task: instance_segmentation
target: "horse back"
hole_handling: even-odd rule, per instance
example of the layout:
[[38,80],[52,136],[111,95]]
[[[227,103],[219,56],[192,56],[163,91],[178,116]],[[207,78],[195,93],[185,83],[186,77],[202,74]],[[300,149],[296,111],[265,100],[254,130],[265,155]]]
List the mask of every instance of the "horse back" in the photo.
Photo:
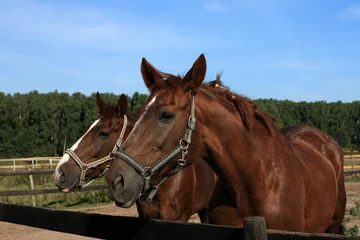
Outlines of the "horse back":
[[[290,127],[284,128],[281,131],[287,140],[291,143],[296,155],[299,151],[306,152],[312,152],[323,157],[320,161],[324,160],[330,162],[338,178],[339,176],[343,174],[343,153],[342,149],[338,143],[330,136],[324,132],[318,129],[312,127],[304,126],[294,126]],[[300,158],[299,160],[306,164],[310,164],[307,158]]]

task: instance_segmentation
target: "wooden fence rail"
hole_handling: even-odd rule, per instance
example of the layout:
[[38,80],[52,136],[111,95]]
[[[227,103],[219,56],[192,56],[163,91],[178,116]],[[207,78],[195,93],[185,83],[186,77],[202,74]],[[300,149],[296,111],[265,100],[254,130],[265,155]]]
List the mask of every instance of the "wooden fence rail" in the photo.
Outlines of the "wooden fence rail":
[[344,174],[346,176],[360,174],[360,170],[356,170],[352,171],[345,171]]
[[[20,158],[4,159],[0,159],[0,163],[11,163],[11,165],[2,165],[1,164],[0,169],[6,169],[13,168],[13,171],[16,171],[16,169],[27,168],[30,166],[30,164],[22,165],[17,165],[17,162],[27,162],[31,163],[31,166],[32,169],[45,166],[49,168],[52,168],[57,165],[53,162],[59,162],[61,158],[62,157],[32,157],[30,158]],[[40,162],[49,162],[47,163],[38,163]]]
[[[9,163],[11,164],[4,165],[0,165],[0,169],[13,169],[14,172],[18,169],[26,169],[30,167],[31,167],[31,169],[41,168],[45,168],[52,169],[58,164],[56,163],[60,161],[61,157],[32,157],[28,158],[18,158],[4,159],[0,159],[0,163]],[[344,161],[347,162],[351,162],[351,166],[345,166],[343,170],[350,169],[350,167],[353,172],[356,168],[360,168],[360,166],[356,166],[354,162],[360,162],[360,155],[345,155],[344,157]],[[17,162],[28,162],[29,164],[18,165]]]
[[49,174],[53,174],[54,172],[54,170],[52,169],[44,169],[34,170],[30,169],[32,170],[16,171],[12,171],[0,172],[0,176],[10,176],[27,175],[38,175]]
[[[32,177],[34,175],[53,174],[54,170],[52,169],[43,169],[39,170],[19,171],[16,171],[0,172],[0,176],[8,176],[27,175],[29,176],[30,190],[16,190],[4,191],[0,191],[0,197],[17,196],[27,196],[31,195],[32,197],[32,202],[33,206],[36,206],[35,195],[60,193],[61,192],[57,189],[50,189],[36,190],[34,189],[34,185]],[[78,189],[73,191],[79,191],[81,192],[86,191],[103,190],[107,189],[107,185],[102,185],[98,186],[90,186],[83,189]]]
[[[16,190],[4,191],[0,191],[0,197],[7,196],[32,196],[44,194],[50,194],[59,193],[61,192],[57,189],[45,189],[41,190]],[[83,189],[74,190],[74,192],[94,191],[95,190],[106,190],[108,187],[105,185],[102,185],[98,186],[89,186]]]
[[[29,176],[30,190],[18,190],[4,191],[0,191],[0,197],[7,196],[27,196],[31,195],[33,200],[33,206],[36,206],[35,197],[36,196],[34,195],[59,193],[59,189],[52,189],[36,190],[35,191],[33,182],[32,177],[34,175],[53,174],[54,170],[52,169],[43,169],[35,170],[31,169],[27,171],[14,171],[0,172],[0,177],[3,176],[8,176],[27,175]],[[75,191],[86,191],[103,190],[107,189],[107,185],[103,185],[99,186],[90,186],[83,189],[79,189]],[[352,171],[348,171],[344,172],[344,175],[347,176],[351,175],[360,174],[360,170],[356,170]]]
[[152,239],[163,240],[167,239],[176,240],[197,240],[201,239],[212,240],[289,240],[314,240],[354,239],[359,240],[360,237],[348,237],[331,234],[314,234],[298,233],[266,229],[265,221],[263,217],[250,217],[245,219],[244,228],[225,226],[219,226],[207,224],[185,223],[180,223],[171,221],[144,219],[130,217],[106,215],[81,212],[54,210],[43,208],[0,203],[0,221],[13,223],[55,231],[102,239],[143,240]]

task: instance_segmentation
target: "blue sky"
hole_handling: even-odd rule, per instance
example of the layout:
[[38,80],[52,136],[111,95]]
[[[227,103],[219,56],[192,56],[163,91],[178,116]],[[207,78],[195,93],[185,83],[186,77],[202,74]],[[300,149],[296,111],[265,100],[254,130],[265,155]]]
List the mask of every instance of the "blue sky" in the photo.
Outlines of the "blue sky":
[[208,64],[206,80],[214,79],[216,72],[223,69],[223,82],[233,90],[254,99],[263,98],[287,99],[295,101],[339,101],[348,102],[360,99],[360,1],[298,0],[166,0],[137,0],[127,1],[105,0],[100,1],[90,0],[36,1],[0,0],[0,91],[13,94],[17,92],[24,93],[34,90],[45,93],[54,91],[74,93],[81,92],[88,95],[96,91],[131,94],[136,91],[147,93],[140,72],[141,57],[144,57],[160,70],[176,74],[184,74],[200,54],[204,53]]

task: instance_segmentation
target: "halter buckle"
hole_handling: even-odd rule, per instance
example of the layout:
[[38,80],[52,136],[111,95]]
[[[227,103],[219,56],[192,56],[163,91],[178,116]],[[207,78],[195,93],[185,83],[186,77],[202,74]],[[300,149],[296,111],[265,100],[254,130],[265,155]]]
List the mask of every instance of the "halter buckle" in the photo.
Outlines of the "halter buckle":
[[183,149],[183,151],[187,151],[188,147],[189,147],[190,143],[188,142],[183,138],[179,141],[179,145],[181,145]]
[[188,128],[192,131],[196,130],[195,129],[196,124],[196,120],[195,116],[191,115],[190,115],[188,119]]
[[178,160],[178,164],[180,167],[184,167],[186,164],[186,160],[184,159],[180,159]]
[[151,167],[145,167],[143,172],[140,174],[146,179],[150,179],[150,177],[151,177],[153,173]]

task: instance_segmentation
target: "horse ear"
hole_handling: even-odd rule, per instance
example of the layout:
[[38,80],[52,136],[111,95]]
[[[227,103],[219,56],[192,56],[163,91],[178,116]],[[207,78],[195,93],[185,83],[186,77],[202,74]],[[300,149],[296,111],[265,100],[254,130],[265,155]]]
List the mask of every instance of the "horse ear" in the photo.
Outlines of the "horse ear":
[[100,96],[99,92],[97,92],[96,99],[96,103],[97,111],[101,114],[103,110],[104,106],[105,105]]
[[122,94],[119,99],[118,101],[117,112],[120,115],[125,115],[127,111],[128,105],[127,99],[125,95],[123,94]]
[[194,90],[198,88],[202,83],[204,80],[206,72],[206,60],[204,54],[201,54],[197,60],[194,63],[191,69],[188,71],[183,79],[183,85],[186,90],[192,89]]
[[160,75],[158,70],[151,65],[145,58],[142,58],[141,67],[141,73],[145,84],[148,89],[151,89],[152,86],[159,81],[163,81],[164,80],[162,76]]

